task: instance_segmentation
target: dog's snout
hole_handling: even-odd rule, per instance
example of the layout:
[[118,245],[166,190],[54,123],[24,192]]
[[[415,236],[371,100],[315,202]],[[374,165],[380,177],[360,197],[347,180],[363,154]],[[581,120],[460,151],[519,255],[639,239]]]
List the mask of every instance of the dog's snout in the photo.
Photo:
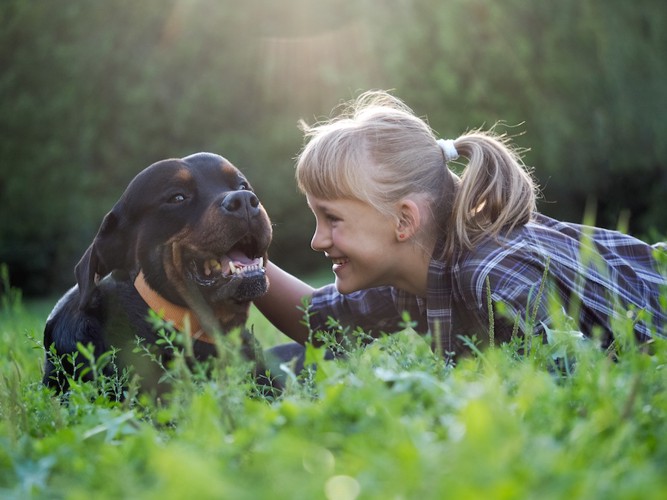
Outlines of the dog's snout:
[[247,212],[251,215],[256,214],[259,210],[260,201],[253,192],[241,190],[242,191],[235,191],[226,195],[221,202],[221,207],[225,212],[242,214]]

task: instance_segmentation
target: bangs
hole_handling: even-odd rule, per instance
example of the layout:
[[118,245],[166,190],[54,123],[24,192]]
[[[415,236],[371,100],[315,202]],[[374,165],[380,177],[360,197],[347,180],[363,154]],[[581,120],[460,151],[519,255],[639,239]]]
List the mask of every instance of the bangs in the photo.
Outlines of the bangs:
[[317,135],[313,135],[299,156],[296,165],[296,177],[297,185],[301,192],[324,200],[341,199],[357,199],[362,200],[367,196],[364,163],[369,162],[363,141],[359,138],[359,134],[354,134],[354,129],[328,126],[317,128]]

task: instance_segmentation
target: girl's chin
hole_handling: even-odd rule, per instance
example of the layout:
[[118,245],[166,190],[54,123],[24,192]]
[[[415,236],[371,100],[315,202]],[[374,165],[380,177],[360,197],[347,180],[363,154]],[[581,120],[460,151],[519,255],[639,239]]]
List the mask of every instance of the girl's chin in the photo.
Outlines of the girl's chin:
[[335,283],[336,288],[339,293],[344,294],[348,294],[359,290],[363,287],[355,286],[348,281],[350,280],[343,280],[336,276]]
[[337,274],[335,280],[335,285],[338,292],[342,294],[348,294],[362,290],[372,288],[378,286],[373,283],[369,282],[363,282],[353,277],[340,278]]
[[359,273],[355,273],[351,267],[348,266],[349,262],[333,269],[335,277],[335,286],[339,293],[344,294],[349,294],[361,290],[380,286],[374,281],[369,279],[365,272]]

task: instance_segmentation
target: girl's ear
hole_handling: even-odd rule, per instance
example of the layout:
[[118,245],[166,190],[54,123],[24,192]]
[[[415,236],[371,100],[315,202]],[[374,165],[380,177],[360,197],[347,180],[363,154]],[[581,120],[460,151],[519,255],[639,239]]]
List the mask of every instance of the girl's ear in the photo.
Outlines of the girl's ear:
[[417,233],[422,221],[419,207],[413,200],[405,199],[400,202],[397,218],[397,222],[395,230],[396,237],[398,241],[406,241],[412,238]]

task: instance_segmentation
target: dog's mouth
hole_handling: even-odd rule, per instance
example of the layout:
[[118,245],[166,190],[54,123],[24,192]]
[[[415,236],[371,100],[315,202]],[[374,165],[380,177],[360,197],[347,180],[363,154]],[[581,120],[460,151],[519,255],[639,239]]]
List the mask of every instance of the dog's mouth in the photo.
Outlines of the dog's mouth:
[[201,286],[206,287],[211,287],[234,280],[265,277],[264,260],[260,253],[257,242],[250,236],[246,236],[238,242],[222,256],[190,257],[188,267],[193,280]]

